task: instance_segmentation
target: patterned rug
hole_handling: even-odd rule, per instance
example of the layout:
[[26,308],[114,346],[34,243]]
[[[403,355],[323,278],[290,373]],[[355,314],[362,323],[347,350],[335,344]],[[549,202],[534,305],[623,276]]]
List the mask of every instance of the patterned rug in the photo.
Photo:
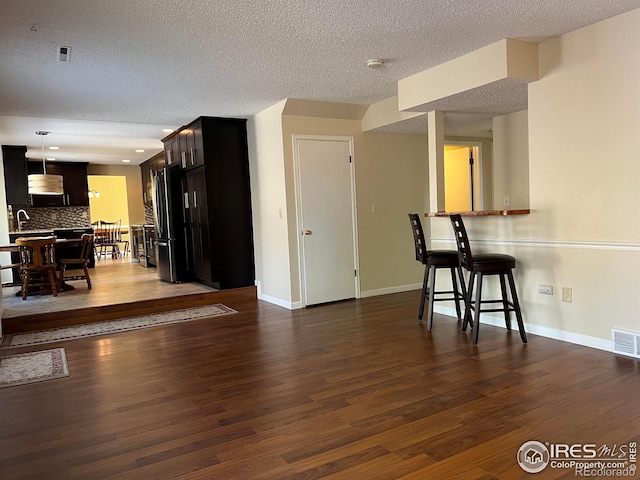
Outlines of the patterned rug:
[[222,304],[214,304],[206,306],[124,318],[114,320],[84,324],[45,330],[7,335],[0,348],[21,347],[56,342],[60,341],[108,334],[181,322],[236,313],[236,311]]
[[65,377],[69,375],[65,351],[63,348],[54,349],[9,356],[0,357],[0,388],[26,384]]

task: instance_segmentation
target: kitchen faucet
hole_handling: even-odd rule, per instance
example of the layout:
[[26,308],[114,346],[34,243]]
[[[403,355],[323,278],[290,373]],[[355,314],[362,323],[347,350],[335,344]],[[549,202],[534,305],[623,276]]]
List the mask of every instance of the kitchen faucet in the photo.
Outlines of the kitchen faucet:
[[[21,209],[16,212],[17,230],[18,232],[22,231],[23,224],[30,219],[29,215],[27,213],[24,209]],[[21,212],[24,216],[26,218],[22,221],[20,220],[20,216]]]

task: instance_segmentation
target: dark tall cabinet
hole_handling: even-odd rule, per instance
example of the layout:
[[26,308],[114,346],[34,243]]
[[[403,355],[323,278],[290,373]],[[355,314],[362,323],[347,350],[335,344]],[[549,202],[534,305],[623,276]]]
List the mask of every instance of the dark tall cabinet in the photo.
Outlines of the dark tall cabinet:
[[165,144],[165,159],[170,151],[173,160],[170,166],[167,160],[167,168],[176,168],[184,171],[184,175],[172,175],[177,179],[182,178],[182,199],[185,222],[184,233],[187,239],[188,270],[191,276],[198,281],[220,289],[236,288],[254,285],[255,276],[248,153],[247,146],[246,120],[211,117],[201,117],[162,140]]
[[29,199],[27,185],[27,163],[26,158],[27,146],[11,146],[3,145],[2,150],[4,169],[6,200],[7,205],[13,205],[20,206],[29,204]]

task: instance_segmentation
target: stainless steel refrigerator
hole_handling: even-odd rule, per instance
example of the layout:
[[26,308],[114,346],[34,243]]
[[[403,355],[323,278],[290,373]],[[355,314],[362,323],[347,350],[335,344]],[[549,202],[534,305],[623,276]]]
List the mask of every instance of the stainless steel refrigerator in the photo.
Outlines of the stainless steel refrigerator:
[[183,235],[184,225],[181,188],[183,173],[179,170],[165,169],[154,172],[153,191],[154,217],[156,234],[155,251],[157,272],[160,279],[170,282],[177,283],[184,282],[187,278],[187,269],[184,243],[182,239]]

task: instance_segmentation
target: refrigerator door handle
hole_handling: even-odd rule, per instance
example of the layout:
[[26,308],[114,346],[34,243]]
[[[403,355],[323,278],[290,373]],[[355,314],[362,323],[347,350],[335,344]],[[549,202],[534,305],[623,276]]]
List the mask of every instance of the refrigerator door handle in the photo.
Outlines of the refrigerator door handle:
[[169,245],[168,242],[161,241],[157,241],[156,243],[158,246],[167,247]]

